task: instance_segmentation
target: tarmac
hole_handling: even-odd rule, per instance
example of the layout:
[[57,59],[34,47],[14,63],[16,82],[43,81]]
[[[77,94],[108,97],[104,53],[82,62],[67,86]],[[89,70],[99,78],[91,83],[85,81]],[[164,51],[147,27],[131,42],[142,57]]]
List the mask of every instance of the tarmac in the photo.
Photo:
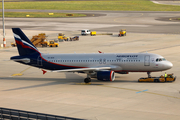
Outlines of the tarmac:
[[[173,63],[173,68],[167,71],[155,72],[150,75],[155,76],[159,76],[164,74],[165,72],[174,74],[177,78],[175,82],[169,83],[139,83],[138,80],[141,77],[147,77],[147,73],[131,73],[126,75],[116,74],[116,79],[112,82],[105,82],[92,79],[91,84],[86,85],[82,82],[86,76],[85,74],[71,73],[47,73],[44,75],[40,69],[20,64],[9,60],[11,56],[18,56],[17,47],[0,48],[0,107],[10,108],[42,113],[92,120],[117,120],[121,119],[130,120],[155,120],[159,119],[168,120],[180,120],[180,83],[179,79],[180,61],[180,44],[179,40],[180,36],[179,22],[170,20],[164,21],[165,18],[174,18],[180,16],[180,12],[138,12],[86,11],[69,11],[72,12],[99,14],[105,14],[104,16],[75,18],[58,18],[50,19],[46,18],[42,19],[34,18],[35,19],[23,18],[6,18],[6,34],[7,46],[10,46],[10,42],[14,42],[13,35],[10,28],[13,27],[20,27],[30,39],[35,34],[44,32],[45,33],[53,38],[57,38],[56,34],[62,32],[69,36],[79,35],[81,40],[77,41],[60,42],[58,48],[38,48],[40,52],[45,53],[97,53],[99,50],[106,53],[130,53],[147,52],[159,54],[161,55]],[[83,36],[80,35],[80,30],[86,28],[94,30],[100,33],[113,33],[113,35]],[[127,29],[127,36],[123,37],[118,37],[118,31],[123,28]],[[13,76],[15,75],[22,75],[20,76]]]

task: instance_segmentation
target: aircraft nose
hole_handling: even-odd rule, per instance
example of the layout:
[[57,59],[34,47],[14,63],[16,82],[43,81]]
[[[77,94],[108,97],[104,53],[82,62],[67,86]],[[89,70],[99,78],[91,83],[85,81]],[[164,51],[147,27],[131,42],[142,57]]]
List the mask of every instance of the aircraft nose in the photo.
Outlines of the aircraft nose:
[[166,63],[166,68],[169,69],[173,67],[173,64],[172,63],[168,61],[168,63]]

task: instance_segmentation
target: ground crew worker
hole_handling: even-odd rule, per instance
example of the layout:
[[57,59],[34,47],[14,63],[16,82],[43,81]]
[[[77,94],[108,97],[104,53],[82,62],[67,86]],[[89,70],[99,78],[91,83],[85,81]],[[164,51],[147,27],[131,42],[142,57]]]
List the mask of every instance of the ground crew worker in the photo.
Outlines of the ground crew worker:
[[164,78],[165,76],[165,83],[166,81],[167,75],[165,71]]

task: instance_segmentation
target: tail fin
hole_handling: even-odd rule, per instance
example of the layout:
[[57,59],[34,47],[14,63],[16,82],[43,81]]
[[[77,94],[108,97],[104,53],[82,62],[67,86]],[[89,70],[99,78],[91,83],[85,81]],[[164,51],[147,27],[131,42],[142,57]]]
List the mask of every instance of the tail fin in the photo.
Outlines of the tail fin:
[[20,28],[12,28],[13,34],[14,32],[14,37],[17,45],[18,51],[20,56],[27,55],[38,52],[39,53],[38,49],[37,49],[27,37],[21,30]]

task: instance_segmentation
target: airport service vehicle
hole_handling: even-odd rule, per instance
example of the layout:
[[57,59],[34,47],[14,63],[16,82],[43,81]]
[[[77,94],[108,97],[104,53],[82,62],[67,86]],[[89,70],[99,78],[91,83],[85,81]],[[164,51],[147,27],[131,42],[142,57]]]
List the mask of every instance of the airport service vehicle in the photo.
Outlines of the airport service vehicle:
[[81,30],[81,35],[90,35],[91,31],[88,29],[83,29],[85,30]]
[[126,30],[125,29],[121,29],[119,32],[119,33],[118,37],[125,36],[126,36]]
[[94,77],[101,81],[114,81],[115,77],[115,73],[123,74],[127,74],[130,72],[147,72],[149,76],[151,72],[162,71],[172,68],[173,64],[165,59],[161,55],[149,53],[104,53],[84,54],[86,53],[80,54],[45,54],[40,52],[31,42],[21,30],[20,28],[12,28],[12,29],[17,46],[19,54],[18,56],[14,56],[10,58],[10,59],[23,64],[32,66],[43,69],[42,70],[44,75],[47,72],[73,72],[86,73],[88,77],[84,79],[84,82],[87,83],[91,82],[91,78]]
[[79,36],[75,36],[71,38],[70,36],[70,41],[78,41],[79,40]]
[[69,37],[66,37],[63,33],[59,33],[58,35],[58,39],[61,40],[63,40],[68,41],[69,39]]
[[45,33],[40,33],[40,34],[33,36],[31,40],[30,40],[34,45],[34,46],[38,47],[39,46],[45,47],[49,46],[49,42],[46,40],[46,36]]
[[91,31],[90,35],[92,36],[96,36],[96,31]]
[[49,43],[49,46],[52,47],[58,47],[60,45],[58,43],[53,40],[52,39]]
[[176,79],[177,78],[172,75],[174,74],[167,74],[167,78],[166,78],[162,75],[159,77],[153,77],[141,78],[137,81],[139,82],[174,82]]

